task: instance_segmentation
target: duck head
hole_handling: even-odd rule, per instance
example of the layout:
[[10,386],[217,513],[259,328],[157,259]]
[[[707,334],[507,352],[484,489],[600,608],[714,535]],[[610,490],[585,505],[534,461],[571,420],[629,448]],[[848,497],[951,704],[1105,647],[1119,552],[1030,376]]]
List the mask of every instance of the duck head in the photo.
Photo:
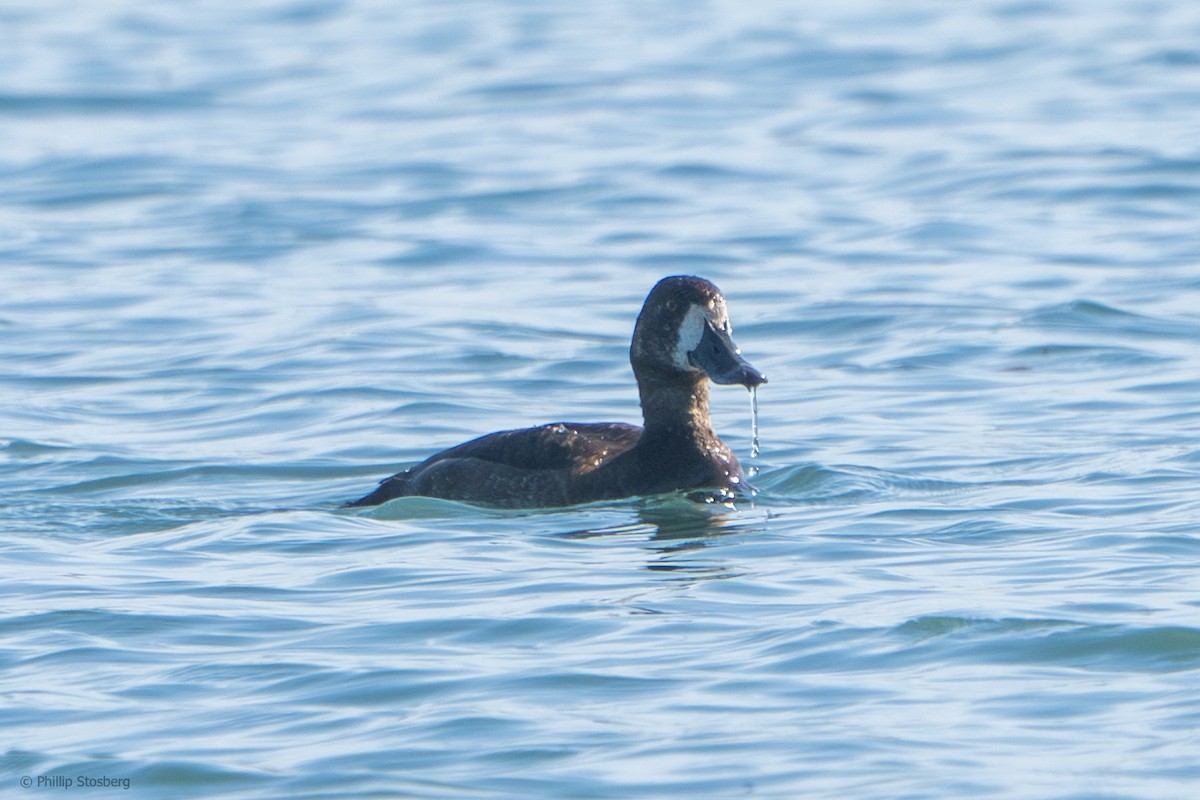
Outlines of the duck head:
[[695,276],[672,276],[660,280],[648,295],[636,323],[630,353],[631,364],[639,380],[655,375],[660,378],[692,382],[705,376],[718,384],[740,384],[750,389],[767,382],[765,375],[743,358],[731,337],[731,327],[723,295],[712,282]]

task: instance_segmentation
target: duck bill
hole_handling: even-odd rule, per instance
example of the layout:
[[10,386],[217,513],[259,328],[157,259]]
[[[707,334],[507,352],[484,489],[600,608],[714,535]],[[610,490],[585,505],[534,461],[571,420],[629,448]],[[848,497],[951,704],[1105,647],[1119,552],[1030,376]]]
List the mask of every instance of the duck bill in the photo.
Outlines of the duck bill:
[[706,322],[704,331],[696,348],[688,353],[689,360],[692,365],[704,371],[714,383],[725,385],[739,384],[751,389],[767,382],[766,376],[742,357],[739,350],[726,332],[717,329]]

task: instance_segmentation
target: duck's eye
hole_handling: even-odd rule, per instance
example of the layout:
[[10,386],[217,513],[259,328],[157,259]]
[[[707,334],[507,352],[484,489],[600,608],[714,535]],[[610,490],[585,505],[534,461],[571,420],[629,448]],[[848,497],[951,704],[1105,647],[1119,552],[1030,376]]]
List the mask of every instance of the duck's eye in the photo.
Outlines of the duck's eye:
[[673,300],[668,300],[666,304],[666,308],[670,311],[674,311],[678,308],[677,303]]

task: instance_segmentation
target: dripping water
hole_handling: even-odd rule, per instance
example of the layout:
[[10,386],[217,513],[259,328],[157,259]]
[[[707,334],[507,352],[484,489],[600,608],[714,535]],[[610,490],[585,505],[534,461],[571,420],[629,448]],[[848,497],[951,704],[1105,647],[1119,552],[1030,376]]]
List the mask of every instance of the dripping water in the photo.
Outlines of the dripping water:
[[[750,387],[751,407],[752,439],[750,453],[751,460],[757,458],[760,452],[759,430],[758,423],[758,408],[756,387]],[[750,477],[756,477],[758,473],[757,465],[750,465]]]

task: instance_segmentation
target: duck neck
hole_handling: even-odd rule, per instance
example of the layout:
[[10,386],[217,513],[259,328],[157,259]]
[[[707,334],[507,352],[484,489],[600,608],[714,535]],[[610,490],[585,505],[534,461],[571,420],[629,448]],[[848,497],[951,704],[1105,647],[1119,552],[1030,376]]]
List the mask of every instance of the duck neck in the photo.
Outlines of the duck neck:
[[701,374],[670,380],[639,380],[638,384],[644,425],[642,441],[659,446],[664,442],[698,442],[714,439],[709,413],[709,393],[707,377]]

